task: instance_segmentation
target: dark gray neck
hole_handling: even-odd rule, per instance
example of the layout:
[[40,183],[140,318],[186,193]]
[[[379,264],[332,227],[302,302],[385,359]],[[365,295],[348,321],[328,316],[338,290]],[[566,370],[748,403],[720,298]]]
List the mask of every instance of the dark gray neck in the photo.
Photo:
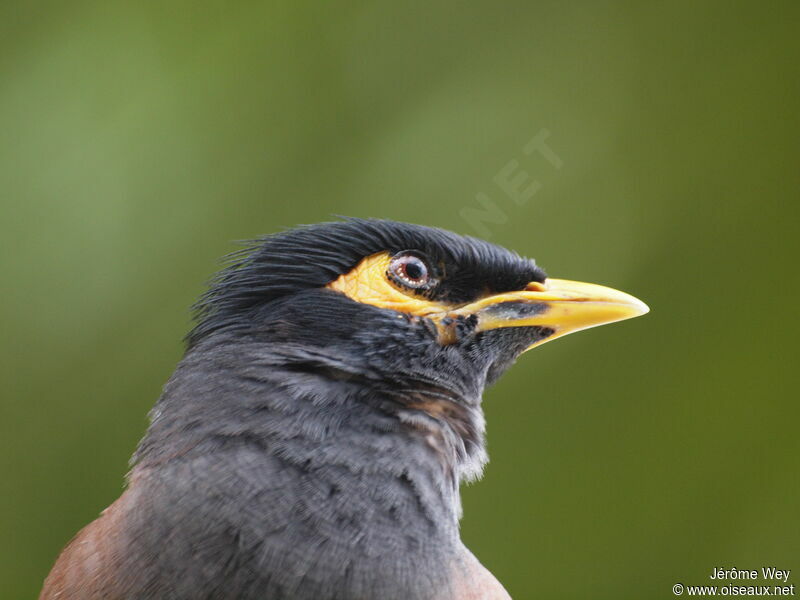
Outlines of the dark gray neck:
[[[200,586],[221,568],[236,569],[235,597],[333,598],[330,589],[351,590],[351,597],[426,598],[434,588],[446,589],[448,573],[461,549],[458,533],[460,510],[458,486],[463,478],[477,475],[483,463],[483,418],[476,401],[470,403],[428,383],[403,390],[374,378],[354,374],[337,361],[313,355],[290,361],[261,344],[238,342],[197,348],[182,361],[151,414],[152,423],[134,458],[134,471],[141,474],[152,500],[150,513],[140,523],[149,533],[138,532],[141,556],[157,553],[159,560],[152,562],[153,579],[183,570],[187,586]],[[206,554],[186,564],[185,546],[201,547]]]

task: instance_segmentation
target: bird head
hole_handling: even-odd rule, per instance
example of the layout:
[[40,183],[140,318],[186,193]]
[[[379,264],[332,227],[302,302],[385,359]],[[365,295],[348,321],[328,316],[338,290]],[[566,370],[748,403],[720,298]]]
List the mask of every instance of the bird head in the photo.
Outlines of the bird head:
[[220,274],[197,306],[198,324],[188,337],[189,350],[224,332],[277,343],[287,361],[326,371],[334,378],[360,377],[412,389],[416,385],[449,390],[469,401],[478,400],[484,385],[493,381],[523,352],[558,337],[587,328],[642,315],[649,308],[635,297],[603,286],[551,278],[532,260],[488,242],[434,228],[382,220],[348,220],[307,226],[262,238],[234,256],[231,265]]

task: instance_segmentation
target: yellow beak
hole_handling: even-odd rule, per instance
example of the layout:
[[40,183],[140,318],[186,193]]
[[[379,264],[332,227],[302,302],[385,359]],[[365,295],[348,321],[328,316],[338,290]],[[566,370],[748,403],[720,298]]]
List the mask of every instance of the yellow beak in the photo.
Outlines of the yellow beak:
[[555,333],[532,345],[528,349],[570,333],[605,324],[640,316],[649,312],[649,307],[634,296],[600,285],[557,279],[548,279],[543,283],[531,282],[524,291],[509,292],[485,297],[450,313],[451,315],[468,316],[473,315],[477,317],[477,331],[483,331],[504,327],[524,327],[537,326],[552,329]]

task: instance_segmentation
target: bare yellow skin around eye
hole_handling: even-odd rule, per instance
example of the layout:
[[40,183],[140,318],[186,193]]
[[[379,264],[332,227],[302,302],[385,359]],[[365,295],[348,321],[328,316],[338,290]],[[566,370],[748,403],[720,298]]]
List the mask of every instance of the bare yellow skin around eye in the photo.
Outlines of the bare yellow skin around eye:
[[387,253],[378,253],[365,258],[353,269],[330,283],[325,287],[339,292],[358,302],[422,317],[444,313],[454,307],[448,305],[430,301],[417,296],[411,291],[404,291],[390,281],[387,276],[391,256]]
[[[439,342],[443,345],[450,344],[458,340],[456,323],[462,318],[473,318],[476,332],[506,327],[546,327],[553,330],[553,334],[530,345],[529,349],[572,332],[645,314],[650,310],[644,303],[630,295],[603,286],[549,278],[544,282],[530,282],[524,289],[485,295],[465,305],[450,305],[427,300],[393,283],[386,275],[392,258],[385,252],[366,257],[349,272],[340,276],[325,287],[344,294],[355,301],[419,317],[431,318],[439,331]],[[524,311],[525,305],[540,304],[540,311]]]

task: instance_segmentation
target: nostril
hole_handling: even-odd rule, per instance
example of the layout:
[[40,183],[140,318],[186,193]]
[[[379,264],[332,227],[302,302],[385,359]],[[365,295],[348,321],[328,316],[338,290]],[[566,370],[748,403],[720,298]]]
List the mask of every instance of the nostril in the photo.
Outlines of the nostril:
[[545,283],[533,281],[527,284],[525,288],[525,291],[543,292],[546,291],[547,287]]

